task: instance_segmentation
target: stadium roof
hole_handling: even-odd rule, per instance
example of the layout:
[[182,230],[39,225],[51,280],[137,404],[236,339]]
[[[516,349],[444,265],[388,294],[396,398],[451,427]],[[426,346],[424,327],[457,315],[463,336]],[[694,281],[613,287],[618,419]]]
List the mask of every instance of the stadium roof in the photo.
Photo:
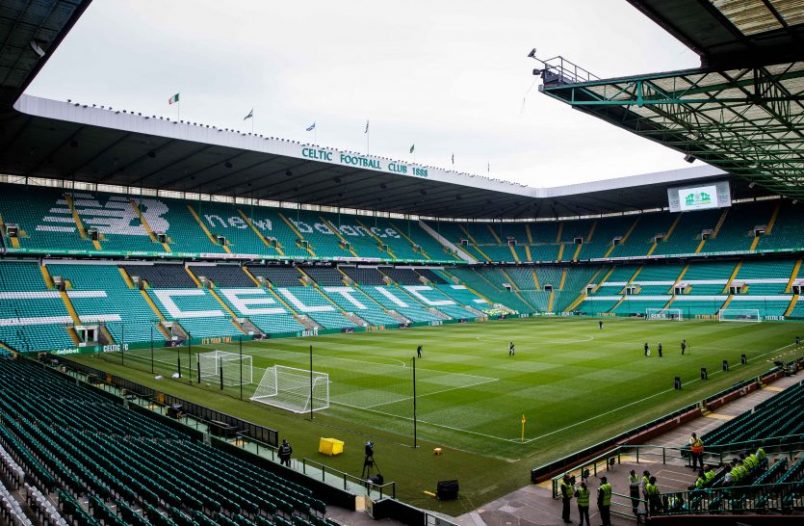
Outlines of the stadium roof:
[[18,0],[0,2],[0,113],[3,116],[40,70],[49,55],[53,52],[81,15],[89,4],[91,0],[44,0],[28,1]]
[[608,79],[601,79],[559,57],[544,61],[544,68],[537,71],[543,78],[542,92],[606,121],[718,167],[727,172],[761,184],[773,192],[792,197],[804,197],[804,1],[798,0],[628,0],[701,56],[702,68]]
[[[93,183],[256,198],[440,217],[484,218],[523,218],[586,215],[666,207],[668,187],[726,178],[722,171],[707,166],[552,188],[537,188],[339,150],[190,123],[186,123],[120,110],[51,100],[23,95],[16,104],[17,116],[6,125],[7,134],[0,138],[0,172],[26,176],[83,181]],[[734,197],[764,195],[757,189],[750,189],[745,182],[733,186]]]
[[[77,0],[4,1],[0,14],[5,45],[0,51],[3,96],[0,100],[0,173],[125,186],[146,187],[184,192],[214,194],[441,217],[482,218],[529,218],[602,214],[666,207],[668,187],[729,177],[716,168],[702,167],[553,188],[536,188],[443,169],[208,126],[75,102],[64,102],[20,95],[90,2]],[[732,190],[734,198],[767,195],[765,191],[735,181]],[[561,173],[551,174],[551,180],[561,182]]]
[[762,65],[800,60],[804,39],[804,0],[627,0],[634,6],[700,56],[703,67],[726,68],[755,64]]

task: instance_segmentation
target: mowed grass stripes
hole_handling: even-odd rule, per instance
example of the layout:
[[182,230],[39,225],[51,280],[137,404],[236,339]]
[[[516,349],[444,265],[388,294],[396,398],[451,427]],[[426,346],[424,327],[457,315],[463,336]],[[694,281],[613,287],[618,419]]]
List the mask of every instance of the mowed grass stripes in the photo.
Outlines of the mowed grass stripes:
[[[722,323],[698,321],[679,322],[606,319],[601,331],[595,318],[533,318],[366,333],[333,335],[243,343],[243,352],[253,356],[254,384],[244,388],[245,399],[251,395],[265,368],[277,364],[305,369],[309,367],[309,346],[313,346],[313,370],[330,374],[331,408],[315,416],[316,424],[329,427],[331,435],[348,432],[397,444],[412,442],[412,359],[419,344],[424,348],[423,358],[416,361],[418,434],[426,443],[463,450],[468,466],[451,466],[451,473],[457,476],[477,463],[477,457],[506,464],[495,468],[501,475],[516,468],[520,483],[528,468],[592,444],[767,370],[776,358],[792,359],[797,353],[792,344],[804,327],[796,323]],[[298,432],[282,426],[285,417],[295,422],[305,417],[231,399],[223,404],[231,413],[266,414],[265,422],[293,435]],[[159,350],[155,354],[158,372],[174,372],[178,356],[186,368],[189,361],[187,348]],[[202,403],[213,398],[217,386],[181,390],[181,395]],[[83,358],[93,365],[121,374],[132,370],[114,365],[120,355],[105,355],[102,360]],[[143,370],[149,366],[150,351],[136,351],[125,356],[127,365]],[[408,470],[404,452],[386,460],[385,472],[403,474]],[[237,353],[237,343],[193,348],[193,354],[216,349]],[[495,494],[513,483],[477,484],[488,486],[481,494]],[[708,367],[710,381],[699,381],[699,368]],[[307,430],[310,445],[325,430]],[[672,390],[674,376],[682,377],[683,391]],[[728,360],[733,370],[727,373],[720,372],[722,360]],[[527,420],[524,442],[520,437],[522,414]],[[685,357],[679,352],[682,337],[689,343]],[[508,357],[508,342],[515,342],[516,356]],[[644,342],[651,346],[651,357],[643,357]],[[665,355],[659,359],[656,346],[662,342]],[[229,395],[238,396],[240,388],[226,388]],[[748,366],[739,366],[742,353],[748,357]],[[169,391],[171,382],[163,383],[157,387]]]

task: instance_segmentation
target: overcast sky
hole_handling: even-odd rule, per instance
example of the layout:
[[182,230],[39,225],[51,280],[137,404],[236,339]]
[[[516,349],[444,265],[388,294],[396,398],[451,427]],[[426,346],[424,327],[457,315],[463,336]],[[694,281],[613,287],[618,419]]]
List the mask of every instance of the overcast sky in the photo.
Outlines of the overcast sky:
[[535,186],[552,186],[685,167],[682,155],[574,110],[538,92],[531,71],[538,64],[525,57],[534,46],[542,59],[560,55],[603,77],[663,71],[698,66],[699,58],[623,0],[297,0],[290,2],[250,0],[95,0],[34,82],[28,94],[175,117],[175,108],[168,105],[169,96],[180,91],[182,119],[250,131],[251,123],[242,119],[254,107],[254,131],[266,135],[306,141],[313,137],[304,129],[315,121],[318,144],[359,151],[366,151],[365,121],[370,120],[370,153],[411,161],[410,146],[416,144],[416,162],[450,168],[453,152],[457,170],[486,175],[489,163],[491,176]]

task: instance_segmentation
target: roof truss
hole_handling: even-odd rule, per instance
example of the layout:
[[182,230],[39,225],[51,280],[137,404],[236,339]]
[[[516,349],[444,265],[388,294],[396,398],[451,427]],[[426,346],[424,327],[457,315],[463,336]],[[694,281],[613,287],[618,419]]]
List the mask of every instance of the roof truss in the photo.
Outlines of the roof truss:
[[804,197],[804,70],[804,62],[793,62],[764,66],[754,66],[724,70],[696,69],[602,80],[589,75],[584,78],[577,74],[578,68],[564,59],[545,62],[541,91],[574,107],[732,173],[757,182],[774,192],[793,197]]

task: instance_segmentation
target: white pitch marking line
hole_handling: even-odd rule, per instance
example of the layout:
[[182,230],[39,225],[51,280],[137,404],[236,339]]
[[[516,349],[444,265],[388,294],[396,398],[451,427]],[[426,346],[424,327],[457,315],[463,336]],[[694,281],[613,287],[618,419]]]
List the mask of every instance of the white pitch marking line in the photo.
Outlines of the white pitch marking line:
[[[456,390],[469,388],[485,384],[500,381],[496,378],[489,378],[489,379],[471,384],[448,388],[438,390],[421,395],[417,395],[417,399]],[[371,405],[365,406],[366,409],[369,409],[403,401],[412,400],[413,396],[409,396],[401,398],[392,401],[384,402]]]
[[[589,418],[539,436],[526,440],[523,442],[519,439],[505,439],[511,442],[521,443],[529,443],[578,426],[597,419],[602,416],[608,415],[638,404],[642,402],[650,399],[673,391],[675,389],[666,389],[666,390],[658,392],[638,400],[599,414]],[[762,357],[779,351],[795,345],[789,344],[763,354],[757,355],[754,359],[762,358]],[[699,377],[687,382],[687,384],[701,381]],[[723,372],[721,369],[710,374],[714,375]]]

